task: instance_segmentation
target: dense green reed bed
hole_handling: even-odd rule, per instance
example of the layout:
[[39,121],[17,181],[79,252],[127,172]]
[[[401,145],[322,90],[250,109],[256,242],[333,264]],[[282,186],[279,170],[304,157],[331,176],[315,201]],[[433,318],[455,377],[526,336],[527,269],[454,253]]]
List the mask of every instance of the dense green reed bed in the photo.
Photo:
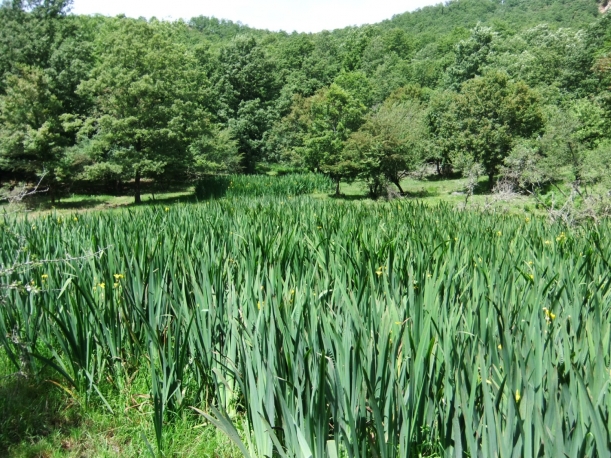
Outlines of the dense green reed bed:
[[[60,384],[71,391],[83,393],[102,405],[136,378],[146,381],[155,436],[150,435],[151,450],[161,454],[168,439],[165,430],[177,418],[204,413],[249,456],[329,457],[482,456],[609,456],[611,425],[610,225],[573,230],[549,225],[546,221],[458,211],[448,205],[432,208],[416,203],[349,203],[326,200],[268,197],[256,199],[223,199],[201,204],[31,219],[4,220],[1,231],[0,261],[4,266],[37,261],[2,278],[5,298],[0,309],[0,340],[18,370],[51,365]],[[83,256],[103,249],[103,255],[55,263],[42,262]]]
[[257,176],[245,175],[216,175],[203,178],[195,185],[195,196],[200,199],[226,197],[260,197],[264,196],[281,197],[294,197],[308,194],[329,193],[334,190],[335,184],[329,177],[320,174],[309,173],[275,176],[261,175]]

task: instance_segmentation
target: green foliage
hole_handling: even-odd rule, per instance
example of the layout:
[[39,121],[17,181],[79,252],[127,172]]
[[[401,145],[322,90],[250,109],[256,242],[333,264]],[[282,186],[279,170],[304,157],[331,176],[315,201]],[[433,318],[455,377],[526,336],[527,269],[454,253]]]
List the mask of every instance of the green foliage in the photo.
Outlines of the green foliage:
[[[47,169],[54,184],[83,179],[98,182],[134,181],[138,201],[140,179],[198,179],[199,204],[36,219],[4,217],[0,230],[0,346],[17,371],[50,371],[66,393],[115,413],[126,409],[112,401],[137,379],[148,425],[133,436],[160,452],[171,449],[173,426],[199,412],[226,434],[246,456],[585,456],[609,457],[610,355],[608,220],[576,230],[538,220],[470,213],[412,203],[354,203],[308,199],[303,194],[339,192],[339,182],[361,176],[375,195],[424,161],[434,162],[443,174],[452,166],[465,172],[471,193],[482,172],[492,181],[497,171],[535,194],[547,183],[562,191],[562,177],[590,187],[609,188],[610,25],[593,0],[454,0],[373,25],[312,34],[271,33],[203,16],[184,23],[66,15],[69,1],[14,1],[0,6],[0,172],[3,179],[30,178]],[[233,174],[260,170],[269,163],[278,170],[307,169],[323,174],[256,177]],[[608,198],[594,204],[608,209]]]
[[552,101],[567,95],[582,96],[586,93],[593,93],[598,85],[591,71],[593,63],[591,52],[588,48],[590,40],[586,31],[562,28],[555,29],[546,24],[542,24],[502,41],[497,39],[497,53],[492,58],[491,66],[504,69],[513,77],[524,81],[532,87],[536,87]]
[[468,164],[479,163],[483,166],[492,186],[492,179],[518,139],[531,137],[539,133],[543,126],[543,118],[537,93],[522,82],[512,82],[506,74],[499,72],[489,72],[485,76],[466,81],[461,87],[461,92],[446,99],[446,103],[439,106],[444,111],[435,113],[434,118],[437,125],[437,134],[441,137],[445,147],[449,149],[452,161],[456,164]]
[[550,177],[554,177],[558,171],[568,167],[575,179],[580,180],[582,174],[588,172],[587,168],[592,165],[592,158],[589,159],[587,166],[584,161],[586,155],[591,155],[591,151],[608,136],[608,128],[604,113],[600,106],[589,100],[577,100],[565,108],[551,107],[549,117],[544,134],[541,139],[541,149],[544,156],[540,166]]
[[536,190],[542,186],[548,184],[556,178],[548,172],[552,170],[542,166],[544,160],[539,147],[535,141],[520,141],[515,146],[510,153],[504,160],[501,169],[501,173],[504,178],[509,180],[521,189],[525,189],[531,192]]
[[414,39],[406,31],[399,28],[387,30],[382,37],[385,53],[396,53],[401,58],[406,59],[413,53],[415,46]]
[[339,87],[347,92],[359,102],[366,107],[370,107],[373,99],[373,88],[370,81],[363,72],[341,72],[336,78],[334,82]]
[[350,155],[344,154],[344,146],[350,134],[358,129],[363,121],[366,107],[350,93],[336,84],[332,84],[328,89],[322,90],[312,97],[309,114],[310,122],[304,141],[305,163],[310,169],[328,174],[337,184],[337,193],[339,193],[339,183],[341,179],[350,179],[355,177],[358,172],[358,166]]
[[[4,302],[0,308],[0,338],[4,350],[21,368],[20,355],[33,358],[34,370],[51,363],[58,384],[108,407],[122,413],[111,399],[139,379],[138,406],[150,426],[135,425],[132,442],[142,444],[141,431],[155,444],[152,419],[156,414],[159,445],[169,447],[176,424],[196,406],[250,456],[412,456],[422,454],[525,456],[569,455],[608,456],[610,399],[609,296],[609,222],[575,231],[537,219],[455,211],[453,207],[394,201],[381,204],[264,196],[258,199],[221,199],[199,204],[64,216],[56,214],[34,219],[4,219],[1,241],[2,267],[33,261],[33,265],[1,275]],[[103,256],[75,257],[107,246]],[[27,249],[18,250],[21,238],[27,240]],[[44,263],[49,259],[67,259],[58,263]]]
[[69,1],[14,1],[3,3],[0,7],[0,170],[7,171],[14,177],[31,180],[44,172],[53,197],[58,182],[71,180],[72,176],[61,176],[60,163],[63,158],[63,148],[72,144],[75,138],[62,127],[61,116],[65,112],[84,108],[87,104],[74,95],[76,87],[87,74],[91,61],[90,50],[86,41],[79,42],[86,35],[78,31],[73,20],[66,13],[70,5]]
[[603,178],[606,169],[608,142],[608,128],[604,111],[601,106],[592,100],[579,99],[561,108],[555,106],[547,107],[546,113],[547,117],[545,128],[542,136],[536,140],[518,145],[505,161],[504,175],[528,188],[537,187],[547,183],[558,183],[565,178],[577,185],[583,180],[588,184],[607,182]]
[[277,87],[274,62],[265,55],[265,50],[254,37],[245,35],[237,37],[221,50],[219,57],[218,70],[218,83],[222,98],[223,108],[228,112],[224,115],[229,117],[234,115],[243,101],[250,101],[258,99],[262,102],[266,102],[274,98]]
[[231,40],[237,36],[249,33],[254,33],[258,31],[238,22],[237,23],[229,20],[212,17],[199,16],[190,19],[188,23],[190,27],[196,30],[205,36],[209,40],[222,43]]
[[232,133],[228,129],[220,130],[218,126],[214,126],[208,135],[203,135],[190,144],[189,148],[189,152],[194,160],[193,168],[189,169],[193,175],[198,175],[204,173],[230,173],[240,171],[242,158],[239,153],[238,142],[232,137]]
[[184,170],[191,160],[188,149],[191,143],[209,135],[209,123],[202,103],[205,97],[206,81],[196,69],[194,58],[186,49],[178,50],[171,37],[174,32],[170,25],[164,23],[119,20],[110,22],[97,43],[99,58],[90,78],[78,87],[81,94],[94,100],[95,110],[82,124],[80,136],[92,138],[99,146],[99,155],[91,158],[95,168],[108,163],[103,169],[108,170],[112,167],[119,171],[119,178],[136,178],[136,202],[140,201],[139,183],[142,176],[159,176],[172,169]]
[[253,36],[238,36],[221,49],[213,79],[219,99],[215,104],[218,117],[227,123],[238,143],[239,150],[242,155],[242,165],[247,173],[254,173],[256,161],[261,160],[263,145],[263,135],[270,128],[275,116],[268,103],[276,97],[279,88],[275,63],[267,57],[264,49]]
[[62,38],[67,20],[66,15],[72,2],[71,0],[9,0],[0,3],[0,93],[4,92],[8,84],[4,79],[8,73],[13,73],[21,66],[34,66],[44,68],[48,66],[55,47]]
[[436,163],[439,171],[448,171],[451,163],[451,156],[454,147],[452,139],[453,137],[449,115],[454,99],[454,93],[450,91],[437,91],[432,93],[426,117],[427,125],[430,136],[431,146],[426,158],[429,161]]
[[609,188],[611,185],[611,172],[610,168],[611,164],[611,145],[608,140],[599,144],[593,149],[585,152],[582,165],[581,177],[586,184],[597,184],[602,183],[605,188]]
[[559,27],[569,27],[582,28],[587,26],[598,18],[599,14],[596,2],[588,0],[459,0],[454,0],[437,5],[425,7],[415,12],[395,15],[391,20],[382,22],[383,26],[391,28],[399,27],[405,30],[415,30],[426,36],[437,37],[456,27],[474,28],[479,22],[483,24],[495,22],[506,24],[510,29],[519,30],[532,27],[542,23],[552,24]]
[[330,193],[333,188],[333,184],[328,177],[318,174],[288,174],[280,176],[255,176],[233,175],[213,175],[204,177],[197,182],[195,189],[195,194],[198,199],[204,199],[226,197],[260,197],[264,196],[283,197],[295,197],[315,193]]
[[20,76],[11,75],[6,78],[7,85],[6,94],[0,97],[0,167],[6,170],[14,170],[28,172],[32,174],[41,173],[44,168],[54,170],[62,145],[62,127],[58,117],[61,112],[61,105],[50,89],[49,79],[40,69],[29,67],[21,67]]
[[310,113],[312,98],[306,99],[299,95],[294,95],[292,101],[291,111],[281,119],[276,121],[268,133],[266,144],[266,158],[271,162],[295,165],[298,167],[305,167],[305,162],[303,152],[307,133],[311,125],[311,118]]
[[484,27],[479,24],[471,31],[469,39],[460,41],[455,48],[455,63],[447,69],[446,73],[448,85],[455,90],[459,90],[462,83],[477,76],[481,76],[483,69],[489,61],[489,56],[492,51],[492,44],[495,37],[491,28]]
[[[265,163],[323,171],[338,180],[355,178],[359,168],[345,147],[348,136],[359,128],[364,116],[393,101],[418,100],[429,110],[428,160],[435,162],[442,173],[449,172],[449,163],[483,161],[488,174],[494,174],[515,143],[516,133],[507,134],[504,121],[448,126],[446,111],[460,99],[456,94],[484,75],[505,72],[511,85],[523,81],[536,90],[542,103],[564,108],[580,100],[584,109],[571,108],[591,132],[580,137],[584,150],[592,150],[609,135],[600,125],[609,123],[611,107],[607,84],[609,46],[608,19],[599,15],[594,0],[456,0],[404,14],[378,24],[307,34],[261,31],[231,21],[200,17],[185,21],[167,22],[68,15],[70,1],[12,1],[0,6],[0,97],[14,112],[5,110],[0,126],[1,180],[33,180],[45,167],[50,185],[65,190],[83,181],[109,185],[134,180],[137,194],[141,179],[195,178],[208,173],[255,172]],[[338,123],[319,109],[339,89],[352,99],[343,101],[347,118]],[[493,126],[501,127],[497,138],[484,133]],[[472,116],[498,116],[484,109]],[[453,131],[470,133],[454,140]]]
[[347,154],[352,155],[359,165],[359,175],[369,186],[371,195],[375,197],[380,196],[385,190],[386,182],[393,183],[403,193],[400,182],[407,174],[422,164],[424,155],[426,133],[423,108],[417,101],[381,105],[379,109],[368,116],[359,130],[351,135],[347,147]]
[[264,137],[275,119],[274,113],[258,98],[256,99],[241,102],[237,110],[236,117],[228,120],[228,128],[231,136],[236,139],[238,151],[242,153],[241,167],[248,173],[253,173],[256,168],[256,164],[262,159],[265,142]]

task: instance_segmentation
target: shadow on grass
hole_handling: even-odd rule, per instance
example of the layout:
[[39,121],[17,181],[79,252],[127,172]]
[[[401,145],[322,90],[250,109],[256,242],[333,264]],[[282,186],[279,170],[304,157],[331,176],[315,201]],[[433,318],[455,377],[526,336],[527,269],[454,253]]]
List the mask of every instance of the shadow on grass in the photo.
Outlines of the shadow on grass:
[[204,201],[209,199],[198,199],[195,194],[188,194],[190,195],[172,196],[156,196],[152,198],[145,200],[140,204],[131,203],[124,205],[128,207],[137,206],[146,206],[165,205],[169,205],[181,203],[186,204],[193,204]]
[[439,181],[443,181],[454,180],[462,178],[461,172],[455,171],[443,174],[436,173],[427,175],[423,177],[422,181],[435,182]]
[[19,456],[29,456],[33,457],[46,456],[36,445],[40,440],[56,432],[65,432],[81,423],[77,407],[73,401],[48,381],[40,379],[27,378],[18,374],[0,377],[0,456],[13,456],[11,449],[19,448]]
[[348,194],[350,195],[343,194],[337,195],[333,193],[327,196],[331,199],[345,201],[354,201],[371,200],[371,197],[367,194]]
[[[347,201],[383,200],[387,198],[387,195],[373,196],[366,191],[361,194],[340,194],[339,196],[335,194],[329,194],[328,198],[336,200]],[[395,197],[406,198],[420,198],[433,197],[440,194],[437,192],[422,188],[421,190],[413,191],[406,191],[401,195],[397,190],[394,195]]]
[[[177,203],[196,203],[203,200],[198,200],[194,194],[191,193],[177,196],[175,195],[157,195],[143,194],[141,203],[137,205],[134,201],[133,196],[118,196],[126,198],[121,201],[114,201],[104,196],[85,198],[76,200],[58,201],[51,203],[50,200],[38,198],[29,200],[26,204],[26,211],[33,211],[70,210],[77,211],[95,209],[130,208],[135,207],[169,205]],[[0,209],[4,206],[0,204]],[[117,195],[112,197],[116,199]],[[5,203],[4,207],[8,206]]]
[[100,205],[104,204],[105,200],[100,197],[94,197],[90,198],[74,201],[58,201],[54,203],[47,199],[43,200],[39,199],[27,202],[28,209],[32,210],[43,211],[55,209],[62,210],[81,210],[94,208]]
[[486,179],[486,181],[479,181],[474,188],[473,194],[476,195],[487,195],[492,194],[492,189],[491,191],[489,183]]
[[407,198],[423,198],[434,197],[439,195],[437,188],[429,189],[423,188],[419,190],[409,190],[405,191],[402,197]]
[[[120,208],[144,205],[153,205],[179,203],[193,203],[198,201],[192,192],[193,183],[171,183],[163,184],[151,182],[143,182],[141,191],[142,203],[137,205],[134,201],[134,195],[131,186],[124,185],[121,192],[111,192],[103,187],[94,187],[77,189],[75,194],[57,192],[55,202],[52,202],[50,194],[42,193],[27,198],[22,203],[28,211],[72,210],[76,211],[100,208]],[[0,202],[0,207],[5,207],[9,204]]]

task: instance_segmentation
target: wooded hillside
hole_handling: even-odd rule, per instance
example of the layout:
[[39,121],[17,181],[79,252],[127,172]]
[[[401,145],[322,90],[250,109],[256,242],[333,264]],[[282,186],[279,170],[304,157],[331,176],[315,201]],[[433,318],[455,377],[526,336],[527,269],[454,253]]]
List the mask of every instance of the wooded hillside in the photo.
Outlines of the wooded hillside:
[[174,22],[71,15],[69,0],[11,0],[0,7],[0,179],[7,184],[20,180],[33,181],[42,174],[54,193],[88,188],[120,192],[124,183],[132,183],[138,201],[140,179],[148,178],[163,182],[215,173],[307,169],[327,174],[337,181],[363,179],[374,195],[391,182],[400,187],[400,177],[426,163],[435,164],[440,174],[459,172],[489,175],[491,184],[498,175],[510,176],[523,188],[567,177],[598,183],[607,177],[602,159],[611,154],[609,78],[611,40],[609,20],[595,0],[459,0],[398,15],[382,23],[311,34],[260,31],[235,22],[204,17]]

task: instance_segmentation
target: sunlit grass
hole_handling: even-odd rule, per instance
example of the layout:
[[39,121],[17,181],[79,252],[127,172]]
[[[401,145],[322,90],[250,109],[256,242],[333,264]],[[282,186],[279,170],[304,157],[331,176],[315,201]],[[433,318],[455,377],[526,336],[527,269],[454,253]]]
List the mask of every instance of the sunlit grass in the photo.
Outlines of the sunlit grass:
[[[111,418],[124,417],[126,408],[140,419],[131,435],[135,450],[174,450],[178,424],[203,424],[202,413],[249,456],[386,456],[493,455],[501,450],[518,455],[572,456],[580,450],[589,456],[607,456],[609,432],[611,330],[609,223],[575,229],[549,224],[545,218],[461,211],[448,204],[434,206],[408,199],[384,202],[288,197],[224,198],[191,204],[153,205],[108,212],[45,215],[38,218],[3,218],[0,237],[0,261],[4,266],[35,261],[39,263],[2,277],[5,298],[0,313],[0,338],[15,371],[28,367],[36,372],[48,362],[58,389]],[[52,264],[44,260],[80,258]]]

